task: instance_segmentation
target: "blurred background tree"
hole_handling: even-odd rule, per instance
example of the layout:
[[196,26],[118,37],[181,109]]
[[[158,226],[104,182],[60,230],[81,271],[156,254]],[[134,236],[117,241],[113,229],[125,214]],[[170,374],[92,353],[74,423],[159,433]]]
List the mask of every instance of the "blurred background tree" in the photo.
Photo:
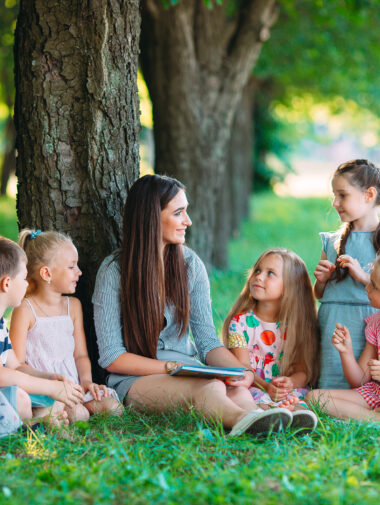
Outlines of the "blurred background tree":
[[0,7],[0,151],[0,172],[1,176],[0,189],[0,195],[6,194],[6,189],[10,174],[15,172],[15,131],[13,121],[14,93],[13,54],[14,32],[18,10],[18,0],[6,0],[1,2]]
[[[378,0],[336,0],[332,2],[322,1],[282,0],[280,18],[273,31],[270,43],[265,45],[254,71],[258,83],[257,88],[258,98],[255,102],[254,120],[255,124],[254,154],[255,166],[255,182],[259,187],[268,186],[274,179],[279,181],[290,167],[290,154],[304,137],[318,137],[318,142],[323,142],[323,138],[315,132],[314,106],[325,103],[331,115],[344,118],[346,131],[352,129],[356,134],[363,129],[373,131],[378,129],[378,124],[368,125],[368,121],[373,121],[373,115],[380,116],[380,74],[377,69],[380,58],[380,47],[378,34],[380,19],[380,6]],[[285,170],[279,173],[270,168],[265,160],[269,153],[274,153],[284,162]]]

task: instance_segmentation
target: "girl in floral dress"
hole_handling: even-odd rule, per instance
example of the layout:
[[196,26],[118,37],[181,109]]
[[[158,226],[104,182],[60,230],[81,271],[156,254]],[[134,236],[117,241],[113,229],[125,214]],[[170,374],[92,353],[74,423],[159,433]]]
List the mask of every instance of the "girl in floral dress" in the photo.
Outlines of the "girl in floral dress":
[[[223,336],[225,344],[244,366],[251,369],[255,375],[255,385],[250,390],[255,401],[262,406],[284,406],[294,410],[306,394],[308,385],[313,385],[318,377],[319,361],[319,343],[316,310],[311,283],[304,263],[294,252],[280,248],[268,250],[262,254],[250,272],[245,286],[228,314],[223,327]],[[312,412],[304,415],[313,417]]]

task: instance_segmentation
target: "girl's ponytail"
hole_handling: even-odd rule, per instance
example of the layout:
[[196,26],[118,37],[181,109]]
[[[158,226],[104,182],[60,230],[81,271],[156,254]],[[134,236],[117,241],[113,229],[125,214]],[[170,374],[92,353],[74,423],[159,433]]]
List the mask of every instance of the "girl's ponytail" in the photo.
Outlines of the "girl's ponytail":
[[32,230],[26,228],[22,230],[19,235],[19,239],[18,243],[21,248],[25,251],[31,239]]
[[338,258],[346,252],[346,244],[349,237],[351,233],[353,228],[353,224],[351,223],[346,223],[345,227],[338,243],[337,258],[335,263],[336,269],[332,277],[330,277],[338,282],[343,281],[347,277],[348,273],[348,269],[341,268],[338,262]]

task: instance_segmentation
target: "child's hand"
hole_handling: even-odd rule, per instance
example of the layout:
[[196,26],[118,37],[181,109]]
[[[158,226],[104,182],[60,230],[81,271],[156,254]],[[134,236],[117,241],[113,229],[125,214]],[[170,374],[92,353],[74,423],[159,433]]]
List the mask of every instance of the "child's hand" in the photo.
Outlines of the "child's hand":
[[341,268],[347,268],[349,272],[353,279],[366,285],[369,281],[370,275],[363,270],[358,260],[346,254],[345,254],[338,257],[337,260],[338,263]]
[[334,271],[336,267],[333,263],[327,260],[320,260],[318,263],[314,272],[314,275],[318,281],[325,284],[328,280]]
[[102,400],[101,390],[104,394],[104,398],[110,396],[108,389],[105,385],[99,385],[95,383],[91,382],[83,382],[82,386],[84,393],[89,392],[90,392],[94,399],[98,401]]
[[49,396],[56,400],[64,403],[70,408],[74,407],[77,404],[83,402],[83,398],[84,399],[81,386],[73,382],[65,381],[61,381],[56,380],[52,381],[53,389],[50,393]]
[[277,402],[283,399],[288,395],[288,391],[285,388],[276,386],[273,382],[273,380],[267,385],[266,390],[267,394],[268,393],[270,397],[273,401]]
[[369,368],[372,379],[380,382],[380,361],[375,359],[371,359],[368,363]]
[[340,353],[353,352],[351,336],[347,327],[343,326],[339,323],[337,323],[336,328],[332,336],[332,340],[331,341],[334,346]]
[[289,394],[294,388],[294,385],[292,380],[289,377],[285,376],[281,376],[273,378],[271,382],[277,387],[281,389],[285,389]]

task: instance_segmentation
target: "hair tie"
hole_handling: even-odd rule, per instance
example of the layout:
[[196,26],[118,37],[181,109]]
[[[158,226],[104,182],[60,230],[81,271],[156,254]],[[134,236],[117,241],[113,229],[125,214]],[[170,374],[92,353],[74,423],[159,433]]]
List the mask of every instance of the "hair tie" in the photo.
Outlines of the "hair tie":
[[42,233],[43,232],[39,229],[34,232],[32,231],[30,235],[30,239],[32,240],[36,238],[36,237]]

